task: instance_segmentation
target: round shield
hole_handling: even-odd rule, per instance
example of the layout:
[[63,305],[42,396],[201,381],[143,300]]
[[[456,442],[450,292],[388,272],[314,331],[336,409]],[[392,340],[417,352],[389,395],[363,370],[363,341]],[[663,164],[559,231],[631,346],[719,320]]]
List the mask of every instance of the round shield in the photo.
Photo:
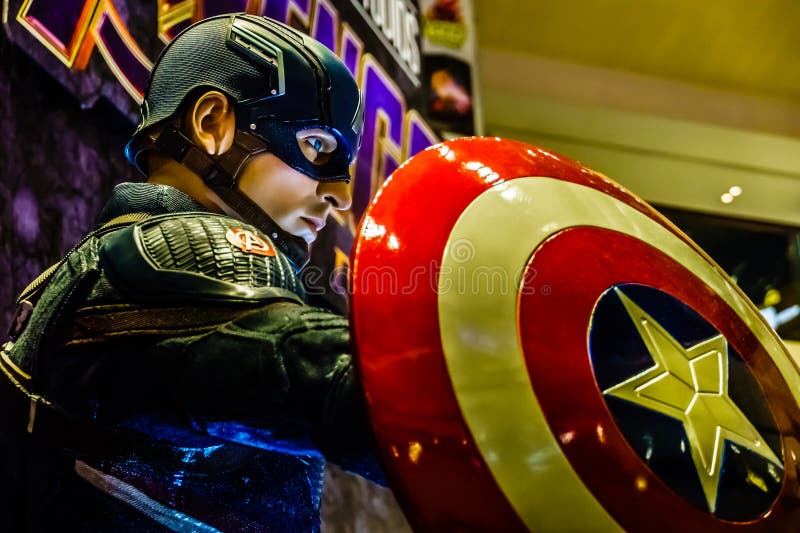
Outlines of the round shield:
[[419,530],[587,531],[732,530],[792,530],[800,521],[800,489],[798,479],[800,380],[797,366],[755,307],[709,257],[650,206],[606,177],[558,155],[522,143],[494,138],[471,138],[446,142],[421,152],[396,171],[367,210],[351,258],[351,324],[370,414],[389,479],[413,526]]

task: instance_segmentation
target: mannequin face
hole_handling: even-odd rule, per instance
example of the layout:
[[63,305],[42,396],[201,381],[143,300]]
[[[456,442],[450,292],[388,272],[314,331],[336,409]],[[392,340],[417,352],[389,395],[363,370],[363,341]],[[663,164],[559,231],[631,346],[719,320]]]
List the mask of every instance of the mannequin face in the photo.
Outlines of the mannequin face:
[[348,209],[352,201],[349,184],[342,182],[319,182],[292,168],[271,153],[263,153],[253,157],[246,163],[239,181],[239,189],[264,210],[282,229],[311,243],[316,239],[319,231],[324,227],[327,217],[332,209]]
[[[352,199],[349,185],[345,182],[319,182],[291,167],[271,153],[262,153],[252,157],[246,162],[239,178],[239,189],[265,212],[285,231],[310,243],[316,239],[332,209],[344,210],[350,207]],[[235,134],[235,113],[226,96],[218,91],[209,91],[198,98],[188,110],[184,121],[193,142],[211,155],[222,155],[231,147]],[[337,148],[337,140],[333,135],[321,129],[308,129],[298,132],[296,141],[305,157],[313,163],[321,165],[327,162],[329,154]],[[188,187],[189,179],[178,182],[178,186],[205,204],[212,204],[218,211],[230,212],[230,207],[226,205],[194,175],[197,188]],[[172,184],[167,176],[156,180],[164,183]]]

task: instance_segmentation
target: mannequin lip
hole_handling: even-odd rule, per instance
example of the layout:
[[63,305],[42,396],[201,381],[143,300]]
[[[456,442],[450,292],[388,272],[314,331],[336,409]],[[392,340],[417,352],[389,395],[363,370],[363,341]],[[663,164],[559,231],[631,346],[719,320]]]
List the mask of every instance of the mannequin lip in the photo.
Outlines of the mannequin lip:
[[299,217],[307,223],[317,232],[324,228],[326,224],[325,219],[317,217],[304,216]]

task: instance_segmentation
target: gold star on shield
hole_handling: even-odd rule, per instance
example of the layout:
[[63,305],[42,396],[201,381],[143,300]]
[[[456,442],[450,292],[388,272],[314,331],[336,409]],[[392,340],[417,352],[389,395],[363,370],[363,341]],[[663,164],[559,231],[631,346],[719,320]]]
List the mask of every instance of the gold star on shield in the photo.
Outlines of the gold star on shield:
[[725,440],[748,449],[782,468],[782,463],[769,447],[761,435],[728,395],[728,353],[726,339],[721,334],[686,349],[651,317],[619,290],[614,288],[655,363],[652,367],[602,392],[609,395],[624,399],[681,421],[688,438],[694,463],[710,510],[715,513],[722,458]]

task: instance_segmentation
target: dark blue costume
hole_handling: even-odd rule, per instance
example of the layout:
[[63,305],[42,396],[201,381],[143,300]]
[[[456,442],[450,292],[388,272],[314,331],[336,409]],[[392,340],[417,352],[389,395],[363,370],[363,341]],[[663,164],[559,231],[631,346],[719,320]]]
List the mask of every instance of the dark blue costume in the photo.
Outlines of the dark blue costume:
[[[12,338],[0,354],[0,501],[5,530],[154,531],[313,531],[319,528],[320,495],[325,458],[374,479],[379,478],[362,393],[353,371],[347,319],[304,304],[304,292],[296,273],[308,257],[306,241],[282,229],[261,206],[239,189],[240,177],[254,155],[272,153],[300,178],[317,180],[315,202],[338,209],[330,182],[347,182],[363,128],[363,101],[351,73],[329,49],[287,26],[262,17],[238,14],[207,19],[188,28],[169,44],[156,62],[143,100],[141,121],[125,151],[129,160],[146,175],[154,155],[181,165],[180,180],[191,174],[235,213],[236,219],[207,212],[192,197],[164,184],[122,184],[100,216],[100,226],[20,296]],[[221,153],[195,144],[185,120],[197,95],[222,93],[236,116],[230,144]]]
[[[250,255],[225,239],[228,229],[258,230],[231,218],[196,211],[202,208],[188,196],[166,185],[122,184],[101,214],[101,224],[131,213],[150,215],[146,220],[93,235],[69,255],[40,297],[51,305],[37,306],[25,331],[4,358],[3,368],[32,392],[103,429],[85,439],[62,440],[47,419],[33,420],[32,434],[25,434],[22,427],[4,428],[4,489],[15,488],[3,501],[28,510],[24,528],[149,531],[163,526],[175,530],[317,531],[325,456],[374,479],[380,475],[373,461],[369,431],[349,352],[347,320],[303,303],[301,286],[284,255]],[[136,260],[125,255],[126,251],[158,264],[152,272],[137,271]],[[181,275],[191,281],[192,290],[181,294]],[[166,272],[173,276],[164,287],[155,277]],[[143,275],[152,291],[137,287]]]

